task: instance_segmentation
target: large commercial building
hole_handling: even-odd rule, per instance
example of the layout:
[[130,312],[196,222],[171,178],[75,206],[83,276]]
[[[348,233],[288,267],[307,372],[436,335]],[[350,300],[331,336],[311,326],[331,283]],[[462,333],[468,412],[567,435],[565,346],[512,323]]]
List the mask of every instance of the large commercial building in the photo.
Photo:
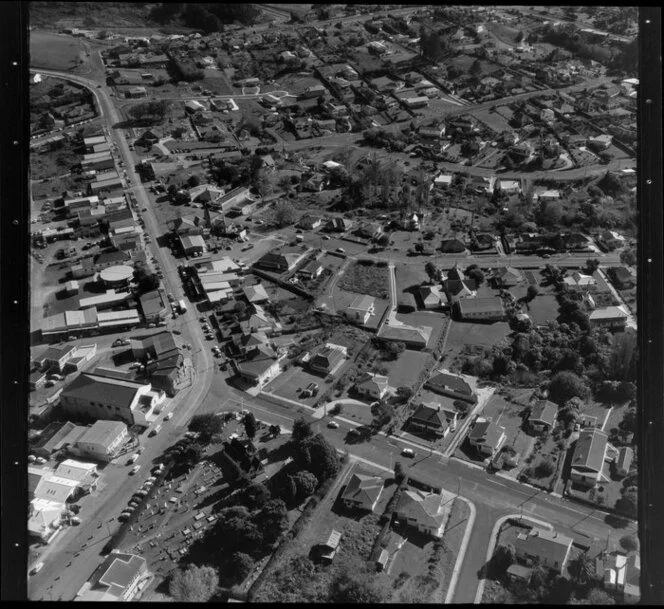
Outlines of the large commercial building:
[[122,421],[129,425],[138,425],[147,426],[155,410],[165,399],[165,393],[153,390],[151,383],[143,384],[122,380],[103,377],[98,375],[83,373],[64,389],[61,395],[61,405],[64,413],[69,415],[96,420],[103,420]]

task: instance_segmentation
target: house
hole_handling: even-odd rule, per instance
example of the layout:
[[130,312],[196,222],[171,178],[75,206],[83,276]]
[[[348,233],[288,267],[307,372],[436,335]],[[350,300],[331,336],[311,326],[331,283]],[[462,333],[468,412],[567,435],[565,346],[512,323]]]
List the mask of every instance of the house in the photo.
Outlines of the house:
[[321,539],[316,545],[315,549],[319,559],[329,562],[333,560],[339,548],[341,537],[341,533],[333,529],[329,534]]
[[166,318],[169,309],[168,302],[164,294],[163,289],[148,291],[139,297],[139,300],[143,314],[146,323],[158,323]]
[[345,311],[345,315],[350,320],[365,325],[371,317],[375,315],[375,298],[368,295],[357,295],[350,304]]
[[370,239],[375,239],[379,237],[383,234],[384,230],[382,224],[375,222],[362,222],[358,228],[356,229],[355,234],[363,238]]
[[240,205],[245,201],[251,198],[249,188],[245,187],[237,187],[221,197],[210,202],[210,205],[214,208],[222,211],[226,211],[235,206]]
[[501,288],[507,288],[515,286],[523,281],[523,276],[520,271],[512,267],[501,267],[495,271],[492,278],[496,287]]
[[296,227],[301,228],[307,230],[312,230],[318,228],[322,225],[322,218],[308,214],[304,214],[299,220]]
[[269,301],[269,297],[265,289],[262,284],[254,284],[256,285],[248,286],[243,288],[243,292],[245,297],[249,303],[263,303]]
[[591,326],[602,327],[606,327],[619,330],[625,328],[629,314],[625,309],[625,305],[621,305],[619,306],[611,306],[594,310],[590,313],[589,318]]
[[495,455],[502,446],[506,439],[505,429],[496,425],[491,421],[476,422],[468,437],[469,443],[482,455],[491,457]]
[[432,433],[440,437],[446,437],[451,428],[449,421],[451,417],[456,423],[456,412],[450,413],[441,408],[440,404],[434,405],[420,404],[411,416],[409,420],[409,425],[417,430]]
[[422,533],[428,534],[437,539],[441,539],[449,516],[449,512],[455,496],[443,489],[440,494],[413,489],[407,489],[401,495],[394,510],[394,516],[397,521],[414,527]]
[[358,377],[355,384],[355,390],[360,394],[375,400],[380,400],[387,394],[390,392],[389,379],[387,376],[366,372]]
[[555,425],[557,418],[558,406],[554,403],[547,400],[538,400],[532,408],[532,409],[528,418],[528,422],[532,430],[537,433],[551,431]]
[[45,371],[36,370],[30,374],[29,379],[29,387],[31,391],[36,390],[44,386],[47,380],[47,372]]
[[621,478],[626,476],[629,474],[634,454],[632,448],[628,447],[621,447],[618,451],[618,456],[613,460],[615,474]]
[[317,278],[323,272],[323,266],[315,259],[308,262],[301,268],[297,272],[298,275],[304,279],[308,280]]
[[561,576],[564,572],[570,555],[573,542],[572,538],[557,532],[534,527],[527,533],[519,533],[513,545],[517,559],[529,565],[539,564],[552,570]]
[[281,250],[269,252],[262,256],[255,264],[257,268],[280,273],[292,270],[303,260],[308,253],[308,250],[299,248],[285,248]]
[[151,335],[133,338],[130,339],[132,355],[136,359],[141,360],[146,358],[157,359],[161,357],[173,355],[179,351],[174,335],[169,331],[162,331]]
[[55,471],[55,475],[64,478],[76,481],[80,489],[87,493],[97,488],[97,480],[100,474],[98,473],[96,464],[82,462],[71,459],[66,459],[59,464]]
[[28,517],[28,534],[40,540],[39,541],[44,544],[49,544],[63,527],[63,514],[66,508],[64,503],[47,499],[36,498],[31,500]]
[[332,232],[345,232],[351,229],[353,224],[351,220],[346,218],[339,218],[335,217],[328,220],[325,225],[325,230]]
[[612,267],[607,270],[607,273],[615,284],[618,289],[627,289],[635,287],[635,278],[626,267]]
[[439,372],[428,379],[425,383],[426,388],[438,394],[465,401],[469,403],[477,403],[477,398],[470,386],[465,380],[460,377],[443,372]]
[[434,285],[431,286],[427,285],[419,287],[418,292],[422,302],[424,309],[431,310],[436,310],[442,308],[446,301],[446,297],[439,287]]
[[595,285],[597,280],[591,275],[586,275],[579,272],[575,271],[572,275],[564,277],[563,281],[566,285],[571,286],[577,287]]
[[74,599],[76,601],[99,602],[131,602],[143,588],[142,584],[146,584],[150,576],[145,558],[139,556],[113,551],[100,565],[78,591]]
[[50,346],[39,360],[40,368],[51,372],[62,373],[67,362],[74,357],[77,347],[74,345],[63,343],[64,344]]
[[606,230],[601,233],[597,236],[597,241],[600,245],[604,246],[607,250],[612,251],[625,245],[626,241],[625,237],[624,237],[615,231]]
[[94,374],[82,373],[64,389],[60,396],[60,402],[64,413],[77,417],[85,417],[97,420],[119,420],[131,425],[137,424],[147,426],[149,417],[154,413],[155,408],[163,402],[165,396],[152,390],[151,384],[143,384],[122,380],[106,378]]
[[497,297],[489,297],[487,298],[472,298],[459,300],[456,304],[460,315],[463,320],[492,321],[497,321],[504,320],[506,315],[503,303],[501,299]]
[[243,334],[237,338],[233,336],[233,340],[242,354],[246,355],[255,348],[262,345],[269,346],[269,340],[265,332],[253,332],[249,334]]
[[601,135],[590,137],[588,139],[588,145],[593,148],[600,151],[608,149],[612,143],[613,136],[606,134],[601,134]]
[[335,373],[348,356],[347,347],[329,343],[327,343],[324,347],[317,352],[309,361],[309,367],[314,371],[326,375]]
[[570,478],[573,482],[590,487],[594,487],[607,477],[603,474],[604,464],[608,456],[616,453],[615,449],[608,443],[608,435],[598,429],[585,429],[580,432],[574,451],[571,464]]
[[373,476],[363,473],[354,473],[351,477],[344,491],[341,496],[341,500],[348,509],[354,509],[372,512],[375,508],[384,487],[384,480],[379,476]]
[[245,360],[241,361],[234,361],[234,367],[237,374],[241,377],[255,385],[261,386],[278,375],[281,372],[280,363],[271,347],[261,345],[248,352]]
[[201,235],[187,235],[183,236],[180,236],[180,243],[183,251],[186,256],[195,256],[202,255],[206,250],[205,241]]
[[428,344],[433,328],[429,326],[412,326],[404,324],[395,325],[391,325],[389,317],[379,331],[377,335],[381,339],[389,341],[403,342],[408,348],[415,349],[424,349]]
[[612,591],[622,592],[625,603],[634,603],[640,601],[640,557],[638,553],[627,555],[620,551],[610,553],[603,553],[601,557],[597,561],[597,574],[603,581],[604,588]]
[[147,97],[147,91],[145,87],[138,86],[130,88],[126,93],[127,98],[142,98]]
[[118,421],[113,421],[99,420],[84,431],[71,447],[71,453],[83,458],[90,458],[96,461],[108,462],[116,457],[120,449],[129,440],[129,435],[127,426],[124,422]]

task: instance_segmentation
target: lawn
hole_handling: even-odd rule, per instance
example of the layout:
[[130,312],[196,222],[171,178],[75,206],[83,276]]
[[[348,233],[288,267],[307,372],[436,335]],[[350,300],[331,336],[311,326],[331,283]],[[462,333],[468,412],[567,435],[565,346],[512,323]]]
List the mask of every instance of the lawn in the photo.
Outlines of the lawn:
[[407,386],[412,387],[415,383],[421,371],[428,363],[432,355],[428,353],[410,350],[405,350],[396,361],[387,362],[389,383],[391,387]]
[[456,359],[466,345],[487,347],[500,344],[511,332],[508,322],[496,322],[492,324],[483,324],[462,322],[451,320],[451,325],[447,340],[445,358],[444,362],[448,365]]
[[361,264],[358,262],[353,262],[346,270],[343,277],[339,283],[339,287],[346,290],[363,294],[367,294],[378,298],[385,299],[389,297],[389,278],[387,266],[379,266],[376,264]]
[[[331,385],[326,383],[323,377],[310,372],[297,366],[292,366],[265,386],[265,390],[269,392],[285,398],[311,406],[320,399],[320,397]],[[301,398],[299,393],[311,383],[316,383],[319,387],[319,391],[318,395],[307,398]]]
[[528,303],[524,303],[524,308],[532,320],[535,325],[544,325],[549,321],[556,320],[559,314],[558,311],[559,306],[555,296],[540,293],[535,299]]
[[42,31],[32,31],[30,34],[30,66],[35,67],[54,70],[67,71],[71,70],[79,65],[80,55],[82,50],[81,41],[65,36]]
[[[426,258],[420,258],[417,262],[397,264],[395,270],[396,281],[397,299],[400,300],[404,297],[404,294],[419,286],[423,283],[428,281],[428,277],[424,269],[426,262]],[[428,243],[435,245],[435,240]]]
[[510,130],[511,128],[506,120],[499,113],[488,110],[489,109],[476,112],[472,114],[480,121],[485,124],[495,132],[499,133]]

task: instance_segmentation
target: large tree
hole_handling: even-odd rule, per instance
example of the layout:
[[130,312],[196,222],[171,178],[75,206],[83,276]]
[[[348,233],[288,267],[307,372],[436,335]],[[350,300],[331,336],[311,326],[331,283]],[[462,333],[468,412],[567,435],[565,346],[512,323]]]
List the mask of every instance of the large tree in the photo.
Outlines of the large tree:
[[273,216],[273,221],[279,229],[292,224],[296,221],[296,212],[292,204],[288,201],[279,201],[274,205]]
[[184,569],[178,569],[172,574],[169,584],[169,593],[176,601],[183,602],[208,602],[215,593],[218,586],[218,575],[216,569],[210,566],[198,566],[191,564]]
[[224,427],[223,418],[212,413],[195,415],[189,423],[188,428],[190,431],[199,432],[201,440],[206,442],[216,435],[221,433]]
[[318,485],[318,480],[314,474],[306,470],[301,470],[292,476],[296,489],[296,495],[297,499],[302,500],[313,494]]
[[589,389],[583,380],[576,374],[570,371],[565,370],[557,373],[552,379],[549,385],[549,399],[557,404],[562,405],[573,397],[578,397],[585,400],[589,394]]
[[294,421],[292,432],[292,437],[293,441],[297,442],[301,442],[313,436],[313,432],[310,424],[303,418],[301,417]]
[[252,412],[247,412],[244,417],[243,421],[246,434],[248,438],[252,439],[255,437],[257,429],[257,422],[255,416]]

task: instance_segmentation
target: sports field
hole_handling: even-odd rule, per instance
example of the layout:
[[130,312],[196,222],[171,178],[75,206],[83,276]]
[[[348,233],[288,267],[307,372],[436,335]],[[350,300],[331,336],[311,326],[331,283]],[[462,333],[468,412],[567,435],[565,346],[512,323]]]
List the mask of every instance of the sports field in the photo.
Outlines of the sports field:
[[77,66],[80,58],[81,48],[81,42],[71,37],[42,31],[34,31],[30,33],[30,66],[39,68],[65,71],[71,70]]

